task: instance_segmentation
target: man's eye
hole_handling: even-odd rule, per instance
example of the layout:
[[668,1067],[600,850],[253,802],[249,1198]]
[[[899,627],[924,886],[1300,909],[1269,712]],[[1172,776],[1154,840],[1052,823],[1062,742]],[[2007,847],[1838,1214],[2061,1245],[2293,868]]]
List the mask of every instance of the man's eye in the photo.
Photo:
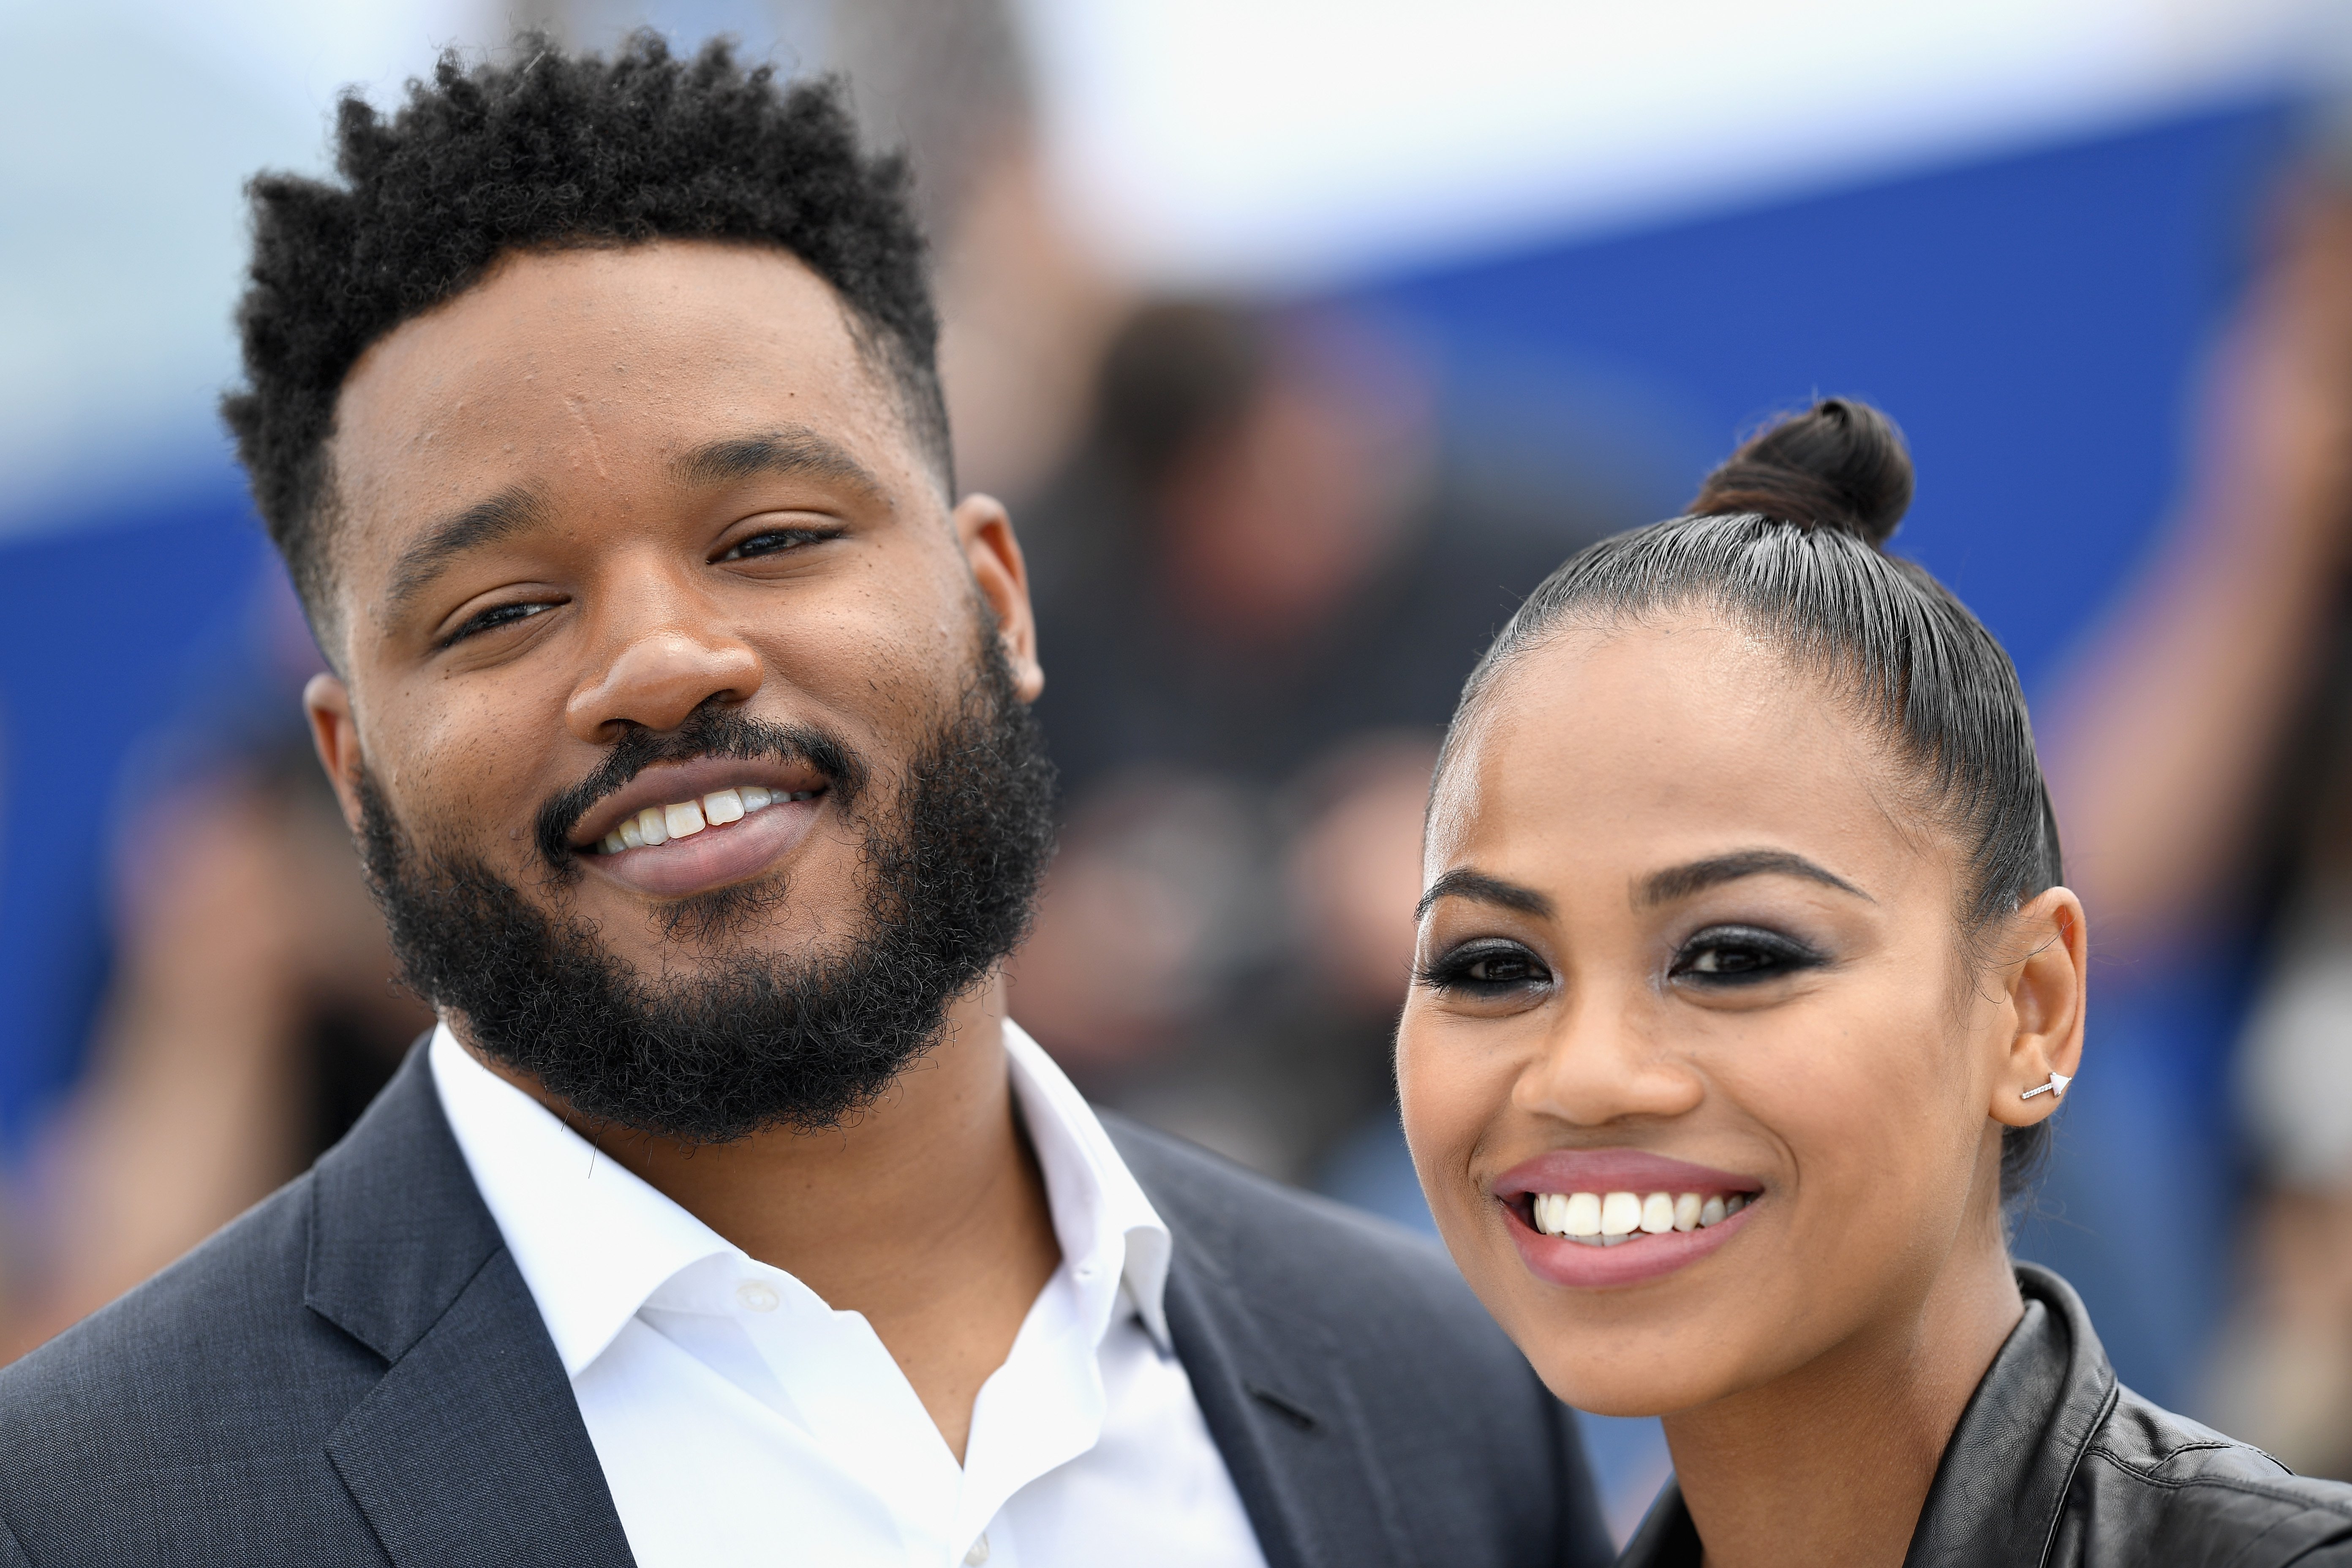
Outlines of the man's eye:
[[446,647],[477,635],[529,619],[552,607],[549,603],[525,602],[492,606],[468,619],[445,639],[443,646]]
[[839,536],[839,530],[796,528],[765,530],[740,541],[717,558],[720,562],[749,559],[800,548]]
[[1548,983],[1551,977],[1549,970],[1529,951],[1515,943],[1468,945],[1443,955],[1420,972],[1420,981],[1434,990],[1474,997],[1501,995]]
[[1753,983],[1780,977],[1819,965],[1822,959],[1811,949],[1779,933],[1753,927],[1717,927],[1696,933],[1686,942],[1676,955],[1669,973],[1703,984],[1724,985]]

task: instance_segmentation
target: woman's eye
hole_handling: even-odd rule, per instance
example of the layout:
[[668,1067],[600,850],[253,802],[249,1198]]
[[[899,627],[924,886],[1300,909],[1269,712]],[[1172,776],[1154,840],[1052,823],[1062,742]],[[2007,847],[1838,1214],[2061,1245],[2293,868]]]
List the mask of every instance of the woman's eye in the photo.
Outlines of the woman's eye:
[[497,605],[482,611],[464,623],[444,641],[443,647],[447,647],[471,637],[503,626],[520,623],[544,612],[554,606],[543,602],[525,602]]
[[721,562],[750,559],[795,549],[839,536],[839,530],[797,527],[768,530],[749,536],[731,546],[716,559]]
[[1422,982],[1435,990],[1474,996],[1495,996],[1549,983],[1551,973],[1530,952],[1516,944],[1472,945],[1445,954],[1425,968],[1420,975]]
[[1777,978],[1818,965],[1822,961],[1812,950],[1779,933],[1753,927],[1717,927],[1698,932],[1685,942],[1671,966],[1670,974],[1706,984],[1735,984]]

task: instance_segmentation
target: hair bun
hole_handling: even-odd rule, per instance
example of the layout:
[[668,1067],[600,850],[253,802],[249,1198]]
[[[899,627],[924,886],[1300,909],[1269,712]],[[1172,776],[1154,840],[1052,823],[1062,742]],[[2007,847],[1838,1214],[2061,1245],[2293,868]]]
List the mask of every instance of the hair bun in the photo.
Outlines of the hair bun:
[[1859,401],[1831,398],[1778,422],[1744,444],[1708,477],[1688,510],[1693,515],[1759,514],[1802,527],[1833,529],[1881,547],[1895,531],[1914,496],[1913,468],[1904,438],[1891,419],[1875,408]]

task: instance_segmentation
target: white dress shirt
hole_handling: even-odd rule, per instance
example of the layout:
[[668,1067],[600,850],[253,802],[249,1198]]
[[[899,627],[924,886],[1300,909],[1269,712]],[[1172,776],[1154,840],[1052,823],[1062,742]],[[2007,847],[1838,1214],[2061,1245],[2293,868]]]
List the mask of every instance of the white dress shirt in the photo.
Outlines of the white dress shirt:
[[980,1389],[961,1467],[898,1364],[860,1312],[835,1310],[793,1276],[755,1260],[572,1131],[532,1098],[481,1066],[444,1026],[433,1037],[429,1060],[441,1101],[476,1183],[536,1301],[570,1379],[633,1552],[641,1568],[771,1563],[1015,1568],[1263,1568],[1263,1554],[1167,1334],[1163,1307],[1170,1234],[1080,1095],[1037,1045],[1010,1022],[1004,1031],[1013,1086],[1042,1170],[1063,1259],[1024,1319],[1007,1358]]

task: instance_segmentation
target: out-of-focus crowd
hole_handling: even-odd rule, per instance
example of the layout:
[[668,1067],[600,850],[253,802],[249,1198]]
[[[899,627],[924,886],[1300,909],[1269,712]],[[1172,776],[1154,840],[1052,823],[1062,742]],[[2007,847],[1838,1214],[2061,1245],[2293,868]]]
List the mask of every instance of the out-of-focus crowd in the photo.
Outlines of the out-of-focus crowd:
[[2282,200],[2268,259],[2218,352],[2200,395],[2193,466],[2179,517],[2146,573],[2040,716],[2072,879],[2095,914],[2099,963],[2121,985],[2161,986],[2160,973],[2242,942],[2252,946],[2252,994],[2231,1067],[2254,1171],[2248,1200],[2231,1216],[2237,1244],[2206,1261],[2235,1276],[2231,1316],[2206,1374],[2210,1415],[2307,1473],[2352,1478],[2352,202],[2331,171],[2315,170]]
[[[1008,499],[1029,548],[1049,687],[1040,707],[1064,778],[1064,837],[1034,934],[1013,972],[1013,1012],[1095,1097],[1270,1172],[1411,1219],[1420,1204],[1396,1130],[1387,1047],[1410,971],[1422,812],[1437,734],[1469,665],[1521,595],[1588,539],[1642,521],[1619,475],[1525,477],[1450,437],[1443,387],[1408,342],[1369,315],[1207,299],[1141,298],[1099,270],[1060,228],[1030,138],[1018,53],[1001,9],[966,7],[966,27],[899,28],[884,3],[861,8],[886,133],[912,142],[939,248],[946,374],[964,482]],[[2073,880],[2091,908],[2100,973],[2127,989],[2216,946],[2252,946],[2255,985],[2233,1056],[2253,1171],[2212,1264],[2236,1281],[2201,1408],[2303,1470],[2352,1479],[2352,200],[2322,171],[2283,197],[2263,267],[2206,380],[2192,478],[2157,557],[2039,713]],[[300,1169],[347,1127],[429,1018],[403,991],[299,721],[296,693],[318,660],[289,594],[268,598],[214,705],[182,718],[149,763],[174,782],[127,821],[113,970],[80,1086],[16,1181],[0,1245],[0,1354],[18,1353],[138,1281]],[[2095,1035],[2084,1088],[2133,1072],[2129,1040]],[[2126,1179],[2095,1168],[2063,1173],[2080,1189]]]

